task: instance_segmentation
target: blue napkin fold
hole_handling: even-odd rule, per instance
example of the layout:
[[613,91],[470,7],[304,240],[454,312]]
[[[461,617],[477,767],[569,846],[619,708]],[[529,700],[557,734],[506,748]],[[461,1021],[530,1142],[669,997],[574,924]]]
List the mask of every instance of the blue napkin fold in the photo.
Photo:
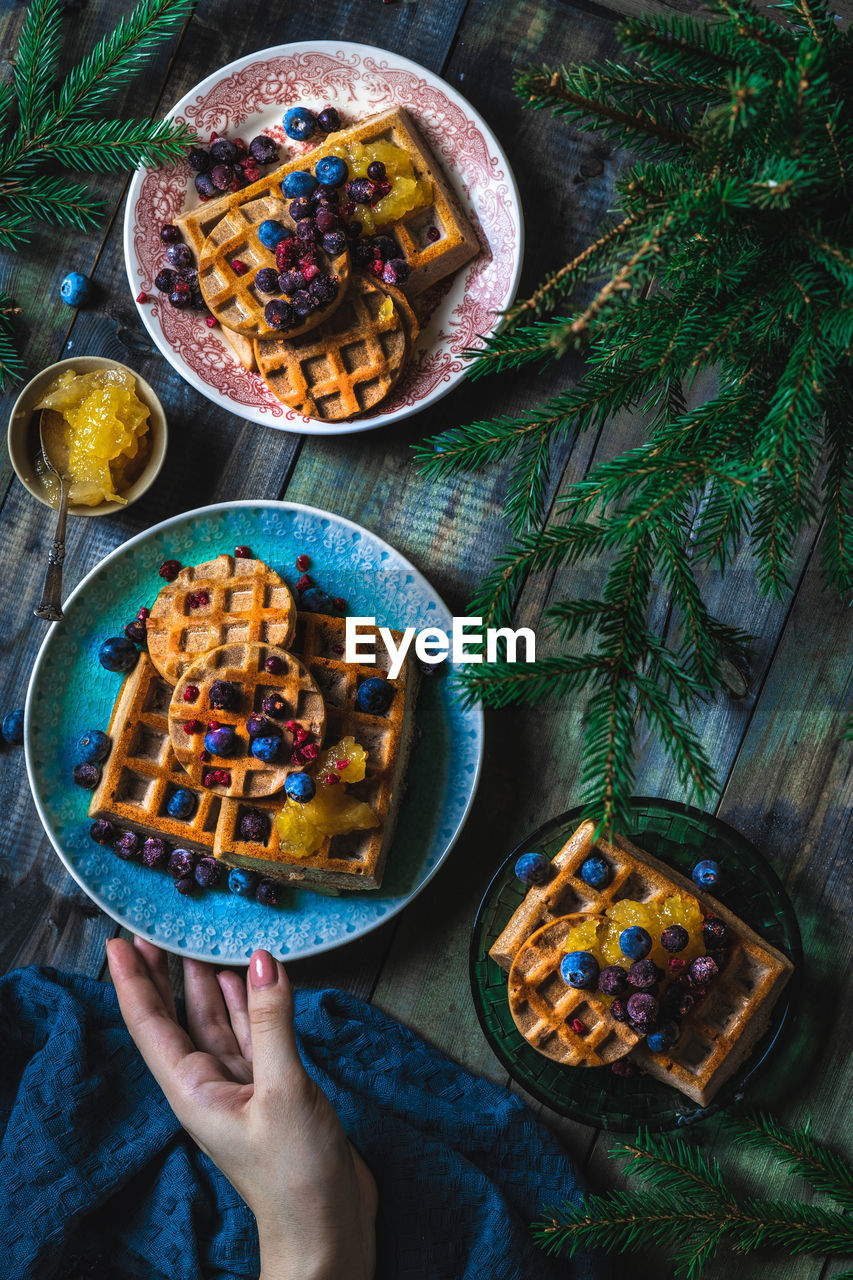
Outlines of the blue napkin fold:
[[[125,1030],[112,986],[79,976],[31,966],[0,979],[0,1276],[23,1280],[71,1280],[90,1274],[101,1280],[234,1280],[259,1274],[255,1218],[225,1178],[184,1133]],[[557,1264],[532,1245],[528,1227],[544,1205],[579,1196],[577,1173],[557,1142],[516,1096],[466,1072],[402,1025],[342,991],[297,991],[296,1026],[305,1067],[331,1100],[378,1182],[379,1198],[377,1280],[598,1280],[602,1273],[587,1257]]]

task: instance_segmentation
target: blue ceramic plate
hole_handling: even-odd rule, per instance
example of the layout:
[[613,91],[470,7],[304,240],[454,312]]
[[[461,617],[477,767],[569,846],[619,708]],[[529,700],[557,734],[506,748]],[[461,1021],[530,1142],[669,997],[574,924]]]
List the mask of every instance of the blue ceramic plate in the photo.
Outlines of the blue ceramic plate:
[[479,774],[483,745],[482,710],[464,710],[450,689],[449,671],[423,679],[416,712],[418,735],[408,769],[406,789],[381,891],[337,897],[287,889],[278,908],[269,908],[218,889],[189,898],[179,896],[169,875],[124,862],[89,839],[88,795],[72,783],[73,747],[79,734],[89,727],[106,727],[123,677],[103,670],[96,657],[103,638],[117,634],[143,603],[150,606],[163,583],[156,571],[166,558],[197,564],[243,544],[294,584],[296,555],[310,555],[312,577],[325,591],[346,598],[349,612],[395,628],[434,626],[449,630],[452,615],[430,585],[407,560],[367,530],[336,515],[297,504],[259,501],[218,504],[174,517],[135,537],[105,558],[78,586],[65,605],[65,622],[52,625],[36,659],[26,700],[26,760],[33,796],[47,834],[68,870],[94,902],[120,924],[172,951],[222,963],[245,963],[255,947],[263,946],[284,957],[304,957],[326,951],[367,933],[401,910],[428,882],[450,850],[471,805]]

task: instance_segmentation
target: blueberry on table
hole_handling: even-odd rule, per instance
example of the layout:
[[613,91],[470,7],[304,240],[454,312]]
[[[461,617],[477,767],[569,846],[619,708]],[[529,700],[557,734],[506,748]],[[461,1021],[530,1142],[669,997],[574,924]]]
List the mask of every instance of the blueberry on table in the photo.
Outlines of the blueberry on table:
[[385,714],[391,705],[394,695],[394,688],[388,681],[381,677],[371,677],[360,684],[357,691],[355,701],[357,709],[368,714],[379,715]]
[[169,874],[176,879],[187,877],[192,881],[197,855],[193,852],[183,848],[178,848],[173,850],[169,858],[168,867]]
[[648,932],[640,926],[631,926],[621,932],[619,939],[620,948],[623,954],[634,960],[643,959],[650,951],[652,947],[652,940]]
[[24,719],[24,709],[17,709],[4,715],[0,730],[3,740],[10,745],[19,744],[23,741]]
[[88,277],[79,272],[70,272],[63,279],[60,286],[60,299],[69,306],[84,307],[91,301],[94,295],[94,290],[91,282]]
[[243,868],[234,868],[229,871],[228,882],[228,888],[230,892],[238,896],[250,898],[254,897],[258,879],[257,875],[250,870]]
[[287,797],[300,803],[305,803],[313,799],[316,792],[316,785],[313,779],[309,774],[302,772],[296,772],[288,775],[284,788]]
[[146,628],[145,623],[142,619],[134,618],[124,626],[124,633],[127,638],[137,645],[142,646],[146,643]]
[[197,806],[197,796],[186,788],[177,788],[170,797],[167,803],[167,812],[172,817],[180,819],[188,819],[195,813]]
[[603,889],[609,884],[612,877],[612,869],[605,859],[598,855],[592,855],[581,864],[579,874],[581,879],[590,887],[597,890]]
[[232,164],[238,157],[238,148],[232,141],[223,138],[219,138],[210,145],[210,155],[213,161],[218,164]]
[[204,737],[204,748],[213,755],[228,756],[234,752],[238,744],[238,740],[235,730],[229,726],[221,726],[215,729],[208,730]]
[[317,128],[317,116],[307,108],[297,106],[289,109],[284,115],[283,120],[284,131],[290,138],[299,141],[304,141],[312,137]]
[[81,735],[76,744],[76,757],[79,763],[96,763],[104,761],[108,756],[111,746],[111,739],[107,734],[97,729],[90,729]]
[[594,990],[598,983],[599,975],[599,965],[592,953],[585,951],[567,953],[561,961],[560,968],[561,975],[566,983],[575,989]]
[[98,656],[100,664],[107,670],[113,672],[129,672],[135,666],[139,656],[139,652],[135,645],[128,638],[113,636],[104,641],[100,648]]
[[166,224],[161,228],[160,235],[160,241],[166,244],[175,244],[182,242],[182,234],[179,228],[174,224]]
[[317,187],[317,181],[309,171],[295,170],[285,176],[281,183],[282,194],[292,199],[311,196]]
[[526,852],[517,859],[514,870],[517,878],[520,882],[528,886],[542,885],[551,879],[553,873],[550,861],[542,854],[538,852]]
[[251,741],[251,754],[256,758],[265,763],[272,763],[278,760],[281,756],[283,740],[280,735],[273,736],[257,737]]
[[692,878],[697,885],[704,888],[710,888],[717,884],[719,879],[720,869],[718,862],[708,859],[702,860],[695,865],[692,872]]
[[242,840],[262,843],[266,841],[270,831],[270,821],[267,815],[256,809],[250,809],[242,814],[239,823],[239,833]]

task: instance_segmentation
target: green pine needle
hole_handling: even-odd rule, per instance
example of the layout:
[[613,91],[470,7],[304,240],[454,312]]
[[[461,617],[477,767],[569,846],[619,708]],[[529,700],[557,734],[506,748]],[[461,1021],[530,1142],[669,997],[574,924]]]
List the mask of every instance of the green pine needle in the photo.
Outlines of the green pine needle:
[[63,8],[61,0],[31,0],[20,36],[15,63],[15,87],[22,130],[27,136],[31,133],[36,115],[44,109],[45,101],[52,89],[59,57]]

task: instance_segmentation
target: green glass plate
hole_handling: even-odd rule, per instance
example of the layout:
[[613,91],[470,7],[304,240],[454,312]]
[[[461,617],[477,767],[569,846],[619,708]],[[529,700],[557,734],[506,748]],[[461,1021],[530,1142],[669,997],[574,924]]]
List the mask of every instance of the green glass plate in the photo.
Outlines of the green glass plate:
[[536,850],[553,859],[579,823],[583,809],[575,808],[545,824],[511,852],[487,888],[473,926],[470,954],[470,978],[476,1012],[489,1045],[513,1079],[535,1098],[567,1118],[601,1128],[622,1131],[644,1126],[659,1131],[689,1124],[742,1097],[777,1048],[790,1022],[802,960],[800,933],[794,911],[782,885],[767,861],[749,841],[716,817],[686,805],[658,799],[635,799],[631,805],[631,821],[624,833],[647,852],[688,876],[701,857],[717,860],[722,870],[716,896],[763,938],[791,958],[795,966],[794,976],[777,1000],[768,1032],[739,1071],[722,1087],[711,1106],[698,1109],[678,1091],[644,1075],[617,1077],[609,1067],[576,1069],[558,1064],[535,1051],[523,1038],[511,1018],[506,993],[506,975],[487,953],[527,892],[514,875],[514,862],[523,851]]

